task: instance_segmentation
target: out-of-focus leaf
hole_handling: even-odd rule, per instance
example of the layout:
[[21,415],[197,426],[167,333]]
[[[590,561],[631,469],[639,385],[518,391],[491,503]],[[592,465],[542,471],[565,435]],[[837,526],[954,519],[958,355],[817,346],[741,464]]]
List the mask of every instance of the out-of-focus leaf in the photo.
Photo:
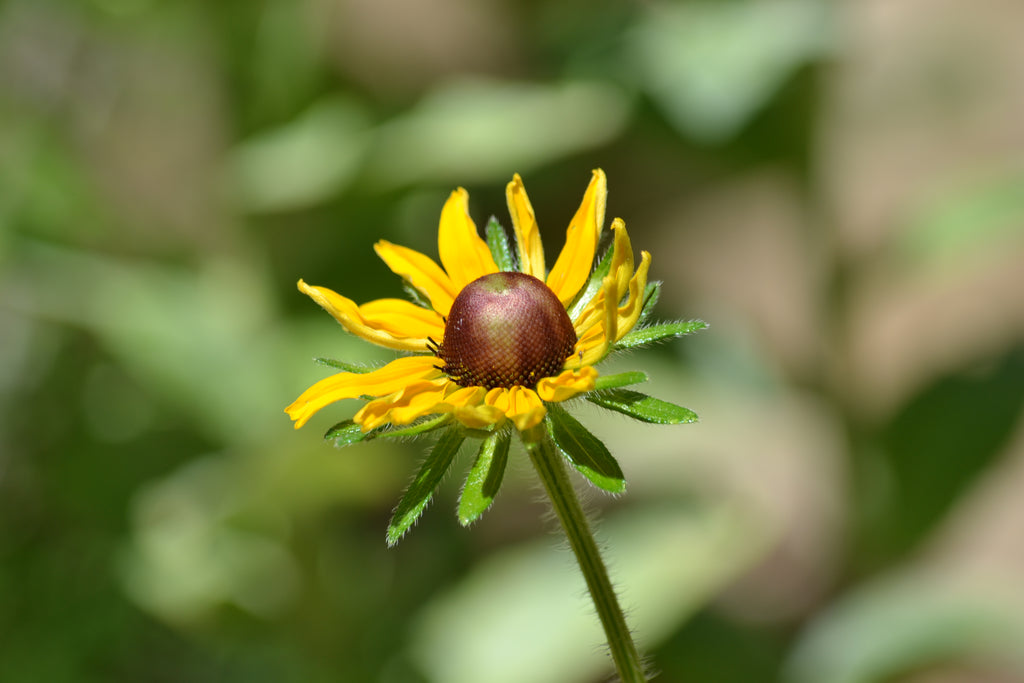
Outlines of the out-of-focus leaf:
[[234,151],[231,166],[238,197],[243,207],[251,211],[276,211],[296,209],[321,203],[343,190],[360,165],[370,136],[369,120],[361,107],[346,99],[332,98],[315,105],[303,115],[283,126],[246,141]]
[[577,470],[597,487],[615,493],[623,493],[626,485],[623,472],[615,459],[602,442],[567,412],[556,404],[549,404],[549,431],[555,443]]
[[955,186],[946,191],[937,193],[933,201],[923,204],[909,229],[900,233],[903,249],[920,262],[945,264],[963,259],[966,254],[990,249],[1019,236],[1024,228],[1024,174],[1000,175],[986,183]]
[[695,422],[698,420],[696,413],[686,408],[634,391],[623,389],[616,389],[606,392],[591,394],[586,399],[597,405],[629,416],[640,421],[655,424],[675,424]]
[[876,465],[886,468],[890,495],[878,501],[879,509],[862,531],[860,560],[872,564],[888,561],[915,548],[949,512],[980,477],[1004,454],[1005,445],[1017,429],[1024,404],[1024,353],[1016,350],[982,372],[973,369],[938,379],[916,396],[881,430]]
[[[448,683],[478,683],[485,670],[487,683],[584,683],[600,679],[608,666],[607,656],[599,646],[605,639],[585,591],[585,584],[567,550],[553,553],[549,538],[506,549],[476,565],[459,582],[435,596],[412,623],[412,653],[431,679]],[[618,585],[625,587],[624,598],[641,648],[649,648],[669,635],[691,614],[715,596],[766,550],[768,537],[761,519],[750,514],[746,508],[719,498],[705,505],[643,507],[610,515],[598,528]],[[471,641],[473,648],[460,646]]]
[[604,390],[643,383],[649,379],[645,372],[631,371],[610,375],[603,375],[598,377],[595,382],[595,390]]
[[434,490],[445,474],[464,439],[463,433],[457,428],[451,428],[443,434],[427,458],[422,467],[398,504],[388,528],[386,538],[389,546],[394,546],[421,515],[432,497]]
[[704,141],[719,141],[729,138],[740,130],[798,67],[823,53],[831,41],[828,19],[828,4],[812,0],[773,0],[765,1],[662,3],[650,5],[647,14],[627,37],[627,50],[645,88],[659,104],[671,122],[683,133]]
[[625,349],[637,347],[649,344],[669,338],[681,337],[707,328],[708,324],[700,320],[692,320],[659,324],[634,330],[627,334],[615,344],[615,349]]
[[976,664],[988,662],[1002,669],[1024,673],[1024,603],[1018,590],[990,587],[985,590],[964,588],[919,576],[911,576],[870,585],[839,602],[815,621],[799,640],[788,664],[786,680],[792,683],[855,683],[896,680],[903,674],[959,660]]
[[619,89],[598,82],[572,82],[550,85],[507,82],[460,81],[436,89],[410,111],[378,129],[377,144],[368,156],[370,182],[384,189],[416,182],[465,183],[508,179],[510,169],[525,171],[574,153],[603,144],[614,137],[625,124],[629,108],[629,97]]
[[500,486],[506,466],[511,437],[511,431],[502,430],[483,440],[475,463],[468,476],[460,498],[458,517],[461,524],[467,526],[476,520],[490,505]]
[[489,220],[485,229],[486,241],[497,266],[500,271],[509,272],[517,271],[516,259],[511,247],[506,233],[496,217],[492,216]]

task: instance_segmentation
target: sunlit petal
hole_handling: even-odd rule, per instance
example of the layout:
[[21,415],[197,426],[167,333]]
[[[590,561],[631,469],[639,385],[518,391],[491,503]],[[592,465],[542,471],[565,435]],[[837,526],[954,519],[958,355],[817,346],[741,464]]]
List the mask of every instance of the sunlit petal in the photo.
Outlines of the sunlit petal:
[[575,370],[566,370],[557,376],[542,379],[537,386],[536,392],[542,400],[552,402],[564,401],[580,393],[593,390],[598,373],[596,369],[590,366],[586,366]]
[[506,419],[504,412],[494,406],[486,405],[483,401],[487,391],[484,387],[464,387],[445,398],[445,404],[450,407],[456,419],[467,427],[478,429],[501,423]]
[[443,321],[437,313],[399,299],[382,299],[358,306],[351,300],[327,288],[311,286],[300,280],[297,288],[312,298],[351,333],[373,343],[396,350],[427,351],[427,337],[432,335],[435,339],[443,335]]
[[509,391],[509,407],[506,411],[507,417],[512,420],[518,430],[523,431],[530,429],[540,423],[546,414],[547,410],[540,398],[534,390],[519,386],[514,386]]
[[546,268],[543,247],[535,214],[526,192],[519,174],[515,174],[512,181],[507,185],[506,192],[508,206],[517,242],[520,265],[520,271],[538,278],[544,281],[546,274]]
[[582,202],[567,231],[566,242],[546,281],[548,285],[564,305],[568,306],[587,280],[590,274],[596,249],[604,222],[607,193],[606,175],[599,169],[595,169],[590,183],[586,191]]
[[407,385],[418,380],[428,380],[440,377],[443,373],[434,366],[436,359],[431,356],[414,356],[397,359],[377,370],[367,373],[339,373],[318,382],[301,394],[285,411],[295,423],[295,428],[301,427],[320,409],[339,400],[364,396],[383,396],[398,391]]
[[439,227],[438,244],[441,262],[452,281],[458,290],[481,276],[499,272],[487,244],[478,234],[477,229],[468,212],[468,193],[463,188],[459,188],[450,195],[442,210]]
[[627,291],[629,280],[633,273],[634,261],[632,246],[624,222],[619,218],[615,218],[611,227],[614,236],[612,260],[610,266],[609,274],[616,278],[616,288],[620,296]]
[[375,251],[391,270],[402,278],[429,300],[435,311],[442,315],[447,315],[460,288],[456,286],[439,265],[426,255],[412,249],[381,240],[374,245]]
[[411,381],[399,390],[387,396],[369,402],[358,411],[353,419],[365,432],[386,424],[403,425],[408,424],[423,416],[436,413],[435,406],[442,401],[450,383],[448,379]]
[[647,278],[651,257],[648,252],[643,251],[641,263],[629,284],[629,296],[626,302],[617,311],[617,331],[615,337],[616,342],[632,330],[638,320],[644,304],[644,293],[647,283]]

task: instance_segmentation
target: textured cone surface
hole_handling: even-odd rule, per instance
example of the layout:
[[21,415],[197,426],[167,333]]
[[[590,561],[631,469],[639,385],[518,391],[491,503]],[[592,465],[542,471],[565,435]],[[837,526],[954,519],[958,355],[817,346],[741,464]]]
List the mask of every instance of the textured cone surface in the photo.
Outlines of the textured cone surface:
[[508,387],[518,385],[532,387],[542,378],[559,374],[567,356],[572,354],[577,338],[572,323],[560,301],[544,283],[535,277],[520,273],[503,272],[484,276],[468,284],[457,296],[448,315],[444,338],[437,355],[445,362],[445,371],[453,381],[463,386]]

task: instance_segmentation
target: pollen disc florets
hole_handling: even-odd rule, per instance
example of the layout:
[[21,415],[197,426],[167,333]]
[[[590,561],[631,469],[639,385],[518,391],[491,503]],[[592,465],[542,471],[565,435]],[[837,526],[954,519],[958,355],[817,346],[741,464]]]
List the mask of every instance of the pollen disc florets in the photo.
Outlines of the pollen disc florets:
[[455,299],[446,321],[443,340],[437,350],[437,356],[445,362],[444,372],[455,382],[463,386],[482,386],[487,388],[520,386],[533,387],[542,378],[559,374],[568,355],[572,354],[577,338],[573,325],[559,299],[541,280],[523,273],[503,272],[483,276],[465,286]]

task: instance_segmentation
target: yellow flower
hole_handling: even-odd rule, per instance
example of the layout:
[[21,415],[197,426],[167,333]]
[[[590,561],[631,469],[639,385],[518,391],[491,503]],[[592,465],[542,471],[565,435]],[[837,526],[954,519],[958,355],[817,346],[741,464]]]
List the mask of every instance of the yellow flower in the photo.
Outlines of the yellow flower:
[[507,186],[507,199],[517,245],[519,272],[502,272],[469,215],[467,190],[455,189],[441,211],[438,242],[440,265],[424,254],[382,240],[375,245],[376,253],[429,303],[429,308],[399,299],[381,299],[359,305],[329,289],[298,282],[298,289],[311,297],[351,333],[383,347],[419,354],[400,358],[367,373],[342,372],[314,384],[285,409],[298,429],[323,407],[346,398],[372,398],[353,417],[364,432],[386,425],[405,425],[427,415],[448,414],[469,428],[488,428],[511,420],[521,432],[538,425],[547,413],[546,403],[559,402],[594,389],[598,373],[594,367],[636,324],[643,307],[650,255],[645,251],[637,269],[623,220],[612,221],[613,247],[607,275],[588,287],[604,220],[607,191],[605,174],[595,169],[580,206],[569,225],[564,248],[549,272],[534,213],[518,173]]

